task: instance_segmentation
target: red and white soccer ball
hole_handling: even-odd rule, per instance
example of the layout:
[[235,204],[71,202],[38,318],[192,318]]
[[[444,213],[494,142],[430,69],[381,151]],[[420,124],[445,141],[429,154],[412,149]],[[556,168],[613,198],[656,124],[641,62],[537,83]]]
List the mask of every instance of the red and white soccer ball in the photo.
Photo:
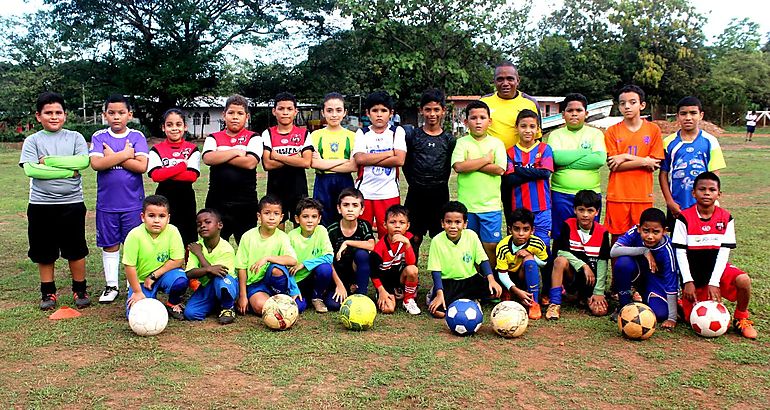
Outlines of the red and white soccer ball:
[[693,308],[689,318],[692,329],[699,335],[705,337],[718,337],[725,333],[728,329],[731,317],[730,313],[723,304],[712,300],[697,303]]

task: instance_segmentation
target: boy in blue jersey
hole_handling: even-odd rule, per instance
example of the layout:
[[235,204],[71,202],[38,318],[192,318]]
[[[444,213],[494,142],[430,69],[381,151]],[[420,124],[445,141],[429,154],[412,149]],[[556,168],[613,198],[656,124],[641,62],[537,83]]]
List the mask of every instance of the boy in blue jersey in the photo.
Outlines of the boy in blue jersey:
[[[643,302],[652,309],[663,328],[668,329],[675,327],[677,314],[678,278],[676,261],[670,239],[665,233],[666,217],[662,211],[656,208],[648,208],[640,215],[640,223],[620,237],[613,246],[609,255],[615,259],[613,270],[621,308],[631,302],[631,284],[635,283],[643,298]],[[612,318],[616,318],[617,311]]]

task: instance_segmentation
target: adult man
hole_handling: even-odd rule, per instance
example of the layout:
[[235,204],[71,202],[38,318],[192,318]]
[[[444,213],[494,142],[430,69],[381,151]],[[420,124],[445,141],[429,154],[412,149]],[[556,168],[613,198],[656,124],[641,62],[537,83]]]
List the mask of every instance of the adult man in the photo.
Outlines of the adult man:
[[[534,98],[518,90],[520,77],[516,68],[511,62],[506,61],[498,65],[495,69],[494,81],[496,93],[482,96],[481,100],[490,107],[492,122],[488,130],[489,134],[503,141],[507,150],[517,143],[519,139],[516,130],[515,122],[519,112],[525,109],[529,109],[537,113],[542,121],[542,117],[537,102]],[[539,130],[536,138],[540,138],[542,134]]]

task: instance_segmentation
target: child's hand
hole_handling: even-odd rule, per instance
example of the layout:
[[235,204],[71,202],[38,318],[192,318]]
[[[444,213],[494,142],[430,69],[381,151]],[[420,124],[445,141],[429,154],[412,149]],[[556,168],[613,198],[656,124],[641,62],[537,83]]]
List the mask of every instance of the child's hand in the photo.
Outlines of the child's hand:
[[661,328],[666,329],[664,330],[669,330],[673,329],[676,325],[676,321],[668,319],[661,324]]
[[681,212],[681,208],[676,202],[672,201],[671,202],[667,202],[667,207],[674,217],[678,217]]
[[533,300],[533,296],[532,294],[521,289],[515,287],[511,287],[510,292],[518,298],[519,298],[522,304],[527,307],[532,306]]
[[39,164],[44,165],[45,165],[45,158],[46,158],[45,156],[41,156],[40,158],[39,156]]
[[582,268],[585,275],[587,285],[592,287],[596,284],[596,279],[595,274],[589,265],[585,264]]
[[653,255],[652,252],[646,252],[644,255],[647,260],[651,272],[656,273],[658,272],[657,264],[656,263]]
[[135,157],[135,152],[134,148],[132,144],[129,140],[126,140],[126,143],[124,148],[121,152],[125,155],[127,159],[131,159]]
[[404,244],[405,245],[410,246],[411,244],[408,238],[405,236],[401,234],[395,234],[392,239],[394,243],[395,242],[400,242]]
[[341,283],[335,286],[335,292],[332,297],[336,302],[341,304],[347,297],[348,295],[346,290],[343,284]]
[[218,265],[213,265],[209,266],[208,270],[207,270],[209,274],[223,278],[228,275],[228,270],[225,266],[217,264]]
[[291,297],[296,301],[294,302],[298,301],[296,300],[303,301],[303,299],[301,293],[293,296]]
[[195,254],[197,257],[202,251],[202,247],[199,243],[195,242],[194,242],[187,245],[187,250],[191,253]]
[[115,153],[114,151],[107,143],[103,143],[103,154],[105,157],[116,154]]
[[344,241],[340,247],[336,255],[336,260],[341,260],[343,253],[346,249],[347,249],[348,245],[347,241]]
[[141,300],[146,298],[143,292],[133,292],[133,293],[127,302],[129,308],[135,303]]
[[660,160],[649,157],[645,157],[643,160],[644,167],[651,171],[653,171],[657,170],[660,166]]
[[146,289],[151,290],[153,285],[155,281],[152,280],[151,277],[148,276],[144,281],[143,285]]
[[516,256],[520,257],[524,259],[525,259],[533,257],[532,253],[531,253],[525,249],[520,249],[520,250],[516,252]]
[[266,258],[262,258],[250,267],[249,270],[254,273],[256,273],[260,270],[262,266],[264,266],[267,262]]
[[683,287],[682,296],[684,299],[694,303],[697,300],[696,297],[695,287],[693,282],[686,282]]
[[435,315],[437,310],[441,307],[446,312],[446,306],[443,291],[437,291],[435,296],[428,307],[430,313]]
[[592,295],[588,300],[588,306],[592,313],[598,316],[602,316],[606,313],[608,309],[608,305],[606,299],[604,295]]
[[236,306],[237,310],[240,314],[245,315],[247,311],[248,305],[248,300],[245,294],[239,294],[238,298],[236,301]]
[[491,294],[494,298],[498,298],[501,296],[502,292],[502,288],[493,277],[493,275],[488,275],[489,281],[489,286],[490,296]]
[[494,150],[489,150],[487,154],[486,155],[487,162],[490,164],[494,164],[495,157],[494,152]]
[[289,269],[289,273],[293,276],[298,272],[304,268],[304,265],[301,263],[299,263],[293,266]]
[[389,307],[395,307],[395,297],[388,293],[383,287],[378,290],[378,296],[377,305],[380,311],[385,312],[390,312],[394,309],[389,309]]
[[716,286],[709,285],[708,288],[709,299],[717,302],[721,302],[721,292],[720,287]]

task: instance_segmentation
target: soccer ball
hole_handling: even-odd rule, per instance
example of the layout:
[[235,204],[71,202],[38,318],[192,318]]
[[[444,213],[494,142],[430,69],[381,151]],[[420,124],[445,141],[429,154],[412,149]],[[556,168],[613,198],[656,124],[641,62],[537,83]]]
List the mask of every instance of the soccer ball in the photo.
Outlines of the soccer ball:
[[653,311],[645,304],[637,302],[632,302],[622,308],[618,316],[618,323],[619,329],[623,336],[629,339],[636,340],[645,340],[652,336],[655,331],[655,327],[657,320]]
[[133,304],[130,309],[128,317],[129,325],[133,332],[140,336],[151,336],[159,334],[166,328],[168,321],[168,313],[166,308],[163,303],[156,299],[152,298],[145,298]]
[[689,320],[692,328],[698,335],[705,337],[719,337],[727,331],[731,317],[730,313],[723,304],[712,300],[699,302],[693,307]]
[[526,330],[528,325],[528,314],[525,308],[520,304],[514,301],[504,301],[497,304],[493,309],[491,313],[491,323],[495,333],[506,338],[513,338],[521,336]]
[[458,335],[465,336],[475,334],[481,326],[483,319],[483,313],[477,302],[467,299],[458,299],[448,306],[445,318],[447,325],[452,332]]
[[340,308],[339,315],[339,319],[346,328],[357,331],[367,330],[373,326],[377,311],[375,304],[368,296],[360,294],[354,294],[347,297],[343,302]]
[[274,330],[286,330],[292,327],[299,315],[298,307],[294,299],[290,296],[283,294],[277,294],[268,299],[263,306],[262,313],[262,318],[265,325]]

